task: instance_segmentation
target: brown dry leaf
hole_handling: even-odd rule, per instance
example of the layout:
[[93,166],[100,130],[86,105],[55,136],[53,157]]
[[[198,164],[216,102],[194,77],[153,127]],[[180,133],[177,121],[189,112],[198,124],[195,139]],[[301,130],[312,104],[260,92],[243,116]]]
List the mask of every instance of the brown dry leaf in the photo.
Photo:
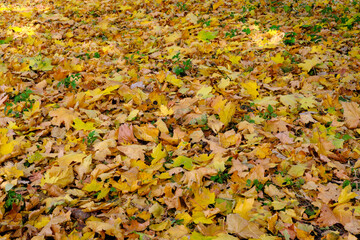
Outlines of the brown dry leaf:
[[358,127],[360,123],[360,108],[358,103],[354,102],[343,102],[341,103],[344,110],[344,112],[345,122],[348,128],[352,129]]
[[38,235],[43,236],[53,236],[54,232],[53,234],[54,229],[51,227],[55,226],[59,226],[59,224],[66,222],[71,220],[71,211],[66,212],[68,213],[64,213],[60,212],[60,214],[56,216],[51,216],[50,220],[42,229],[38,234]]
[[0,93],[0,106],[8,99],[8,95],[6,93],[2,93],[1,95]]
[[294,143],[293,139],[289,137],[289,132],[282,132],[280,133],[279,133],[275,135],[281,142],[281,143],[286,144],[292,144]]
[[213,224],[206,226],[204,224],[200,223],[201,224],[198,224],[197,228],[201,234],[202,233],[205,236],[216,236],[222,233],[226,233],[225,226],[221,226],[214,224]]
[[346,223],[344,226],[345,230],[346,230],[355,235],[356,235],[360,234],[360,220],[354,217],[355,218],[352,218],[350,222]]
[[51,123],[57,126],[61,126],[62,123],[64,123],[67,130],[69,130],[74,119],[75,119],[78,117],[78,113],[68,109],[61,107],[57,109],[49,112],[49,116],[53,117],[53,120],[52,118]]
[[159,129],[150,124],[146,124],[148,125],[138,126],[135,125],[133,130],[134,132],[135,137],[140,140],[154,142],[156,142],[158,138],[159,133]]
[[41,180],[41,184],[39,185],[43,186],[47,183],[52,184],[54,184],[62,188],[73,182],[74,178],[74,175],[73,170],[71,166],[68,167],[64,166],[53,166],[53,167],[46,171],[43,178]]
[[169,134],[167,134],[161,133],[160,138],[169,143],[173,145],[175,145],[179,144],[180,141],[187,136],[186,132],[182,131],[178,126],[174,129],[173,134],[172,138]]
[[213,176],[217,174],[217,170],[210,168],[200,168],[198,169],[189,171],[185,172],[185,173],[182,178],[181,181],[189,186],[191,186],[194,182],[198,184],[199,185],[201,185],[203,177],[206,176]]
[[278,119],[273,119],[268,121],[267,121],[264,128],[266,131],[270,131],[272,133],[284,132],[288,131],[288,126],[292,126],[286,122],[283,121]]
[[[278,240],[280,235],[289,239],[353,239],[360,233],[359,192],[354,186],[359,178],[360,134],[359,68],[360,64],[358,1],[279,1],[280,5],[265,1],[169,1],[110,1],[106,0],[66,1],[66,7],[59,7],[60,1],[33,1],[17,0],[0,2],[0,171],[0,235],[5,238],[50,239],[202,239],[224,240],[247,239]],[[317,232],[318,228],[335,225],[339,232]]]
[[130,158],[133,159],[138,160],[136,159],[144,160],[145,156],[144,154],[147,147],[142,145],[126,145],[122,146],[118,146],[117,149],[121,151],[123,153]]
[[280,199],[286,196],[286,194],[280,191],[275,185],[272,184],[268,186],[265,186],[264,192],[274,199]]
[[137,222],[139,221],[134,220],[130,220],[129,224],[125,223],[123,224],[124,228],[131,232],[132,231],[143,231],[149,226],[150,222],[150,220],[148,220],[142,223]]
[[330,208],[327,204],[322,204],[322,206],[320,212],[320,218],[319,216],[316,220],[316,224],[320,226],[321,227],[332,226],[337,223],[338,223],[338,221],[337,219]]
[[47,183],[41,188],[43,189],[47,191],[48,191],[49,195],[53,197],[57,197],[65,195],[65,193],[63,189],[56,185],[51,184]]
[[239,237],[248,239],[251,238],[259,238],[262,234],[263,236],[264,232],[260,230],[259,226],[256,223],[247,221],[239,215],[237,214],[228,214],[226,218],[226,228],[228,232],[233,233],[239,236]]
[[134,136],[133,130],[133,126],[126,123],[120,126],[118,130],[118,142],[119,144],[124,143],[137,143],[137,139]]
[[308,112],[300,114],[300,121],[304,124],[310,123],[310,122],[314,123],[318,121],[314,120],[310,112]]
[[189,230],[183,225],[175,225],[175,226],[168,229],[167,232],[171,237],[172,238],[178,239],[184,236],[189,233]]
[[337,201],[340,195],[341,191],[338,185],[332,183],[328,183],[326,186],[320,185],[319,187],[319,191],[318,198],[322,200],[325,204],[327,204],[331,201]]
[[81,179],[82,179],[84,175],[89,173],[91,172],[92,156],[93,155],[88,155],[90,156],[87,156],[83,159],[81,160],[80,165],[78,165],[74,166],[74,169],[77,174],[78,174],[80,180]]
[[123,234],[119,226],[119,224],[115,224],[106,222],[94,221],[86,221],[86,227],[83,231],[87,232],[91,229],[94,232],[99,233],[103,231],[107,234],[115,237],[118,239],[123,239]]
[[208,123],[207,123],[210,128],[216,133],[218,133],[224,125],[220,120],[216,119],[217,118],[213,115],[211,115],[208,119]]
[[96,152],[95,151],[94,159],[97,160],[103,160],[107,157],[105,156],[111,155],[112,151],[108,148],[112,148],[116,147],[116,141],[113,139],[108,139],[94,144],[94,148]]
[[228,148],[233,145],[239,145],[241,140],[241,135],[235,132],[234,129],[231,130],[224,133],[219,133],[219,139],[222,146],[222,147],[227,148]]
[[305,231],[299,228],[295,227],[296,236],[298,239],[305,240],[314,240],[314,236],[311,235],[310,232]]

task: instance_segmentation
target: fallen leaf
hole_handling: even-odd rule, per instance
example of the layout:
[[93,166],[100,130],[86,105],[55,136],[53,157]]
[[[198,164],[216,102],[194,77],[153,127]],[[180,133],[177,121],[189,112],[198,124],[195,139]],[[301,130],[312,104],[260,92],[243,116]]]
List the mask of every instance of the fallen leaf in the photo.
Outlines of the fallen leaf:
[[233,233],[242,238],[247,238],[245,239],[254,238],[260,238],[260,236],[264,234],[256,223],[247,221],[239,215],[237,214],[228,214],[226,218],[226,227],[228,232]]
[[343,102],[341,103],[344,110],[344,112],[345,122],[348,127],[348,128],[352,129],[358,127],[360,122],[360,108],[358,103],[354,102]]
[[73,123],[74,119],[76,119],[78,114],[75,112],[71,110],[62,107],[55,110],[49,112],[49,116],[53,117],[53,120],[52,118],[51,123],[57,126],[61,126],[62,123],[64,123],[67,130],[69,130],[72,123]]

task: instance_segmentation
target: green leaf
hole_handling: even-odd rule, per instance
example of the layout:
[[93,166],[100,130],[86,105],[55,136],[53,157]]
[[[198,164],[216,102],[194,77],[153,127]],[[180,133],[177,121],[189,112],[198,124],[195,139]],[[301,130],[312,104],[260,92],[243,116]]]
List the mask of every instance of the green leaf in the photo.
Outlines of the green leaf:
[[26,160],[30,163],[37,162],[43,159],[44,158],[37,150],[33,155],[29,156],[28,160]]
[[198,34],[198,38],[203,41],[207,41],[215,39],[217,36],[218,32],[210,32],[202,30],[202,32],[201,30]]
[[203,236],[203,235],[199,233],[194,231],[191,235],[190,240],[211,240],[215,238],[216,237],[207,236]]
[[51,65],[51,59],[49,58],[44,58],[43,60],[41,55],[39,55],[37,56],[32,58],[28,58],[30,62],[29,65],[30,66],[32,70],[36,70],[47,71],[52,70],[54,66]]
[[346,134],[341,138],[345,141],[352,139],[353,139],[353,137],[347,134]]
[[343,148],[343,144],[345,140],[343,139],[334,139],[333,142],[334,146],[338,149],[342,149]]
[[268,105],[267,109],[270,114],[272,114],[274,111],[273,107],[270,105]]
[[190,158],[183,156],[178,156],[178,157],[174,159],[173,167],[177,167],[183,165],[184,167],[184,169],[188,170],[192,170],[193,166],[193,160]]
[[243,28],[242,32],[246,33],[248,36],[251,32],[252,31],[248,28],[244,29]]

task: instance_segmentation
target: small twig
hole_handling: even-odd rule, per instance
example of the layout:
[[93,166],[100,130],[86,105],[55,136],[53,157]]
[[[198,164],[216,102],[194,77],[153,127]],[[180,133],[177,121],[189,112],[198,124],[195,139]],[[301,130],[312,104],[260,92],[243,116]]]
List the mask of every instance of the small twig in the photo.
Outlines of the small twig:
[[213,66],[215,66],[220,73],[225,77],[227,77],[230,81],[234,81],[226,74],[228,73],[226,73],[219,69],[219,68],[215,63],[211,63],[211,66],[215,67]]

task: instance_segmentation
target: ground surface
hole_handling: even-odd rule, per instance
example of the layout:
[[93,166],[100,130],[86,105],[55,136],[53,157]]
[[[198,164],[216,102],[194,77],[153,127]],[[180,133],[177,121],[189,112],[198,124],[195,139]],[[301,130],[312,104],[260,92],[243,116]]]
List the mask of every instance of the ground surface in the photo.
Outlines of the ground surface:
[[360,1],[264,1],[107,1],[55,1],[6,1],[0,4],[0,180],[0,233],[3,238],[44,239],[218,239],[357,239],[360,229],[359,181],[360,153],[360,110],[359,106],[360,52],[359,41]]

